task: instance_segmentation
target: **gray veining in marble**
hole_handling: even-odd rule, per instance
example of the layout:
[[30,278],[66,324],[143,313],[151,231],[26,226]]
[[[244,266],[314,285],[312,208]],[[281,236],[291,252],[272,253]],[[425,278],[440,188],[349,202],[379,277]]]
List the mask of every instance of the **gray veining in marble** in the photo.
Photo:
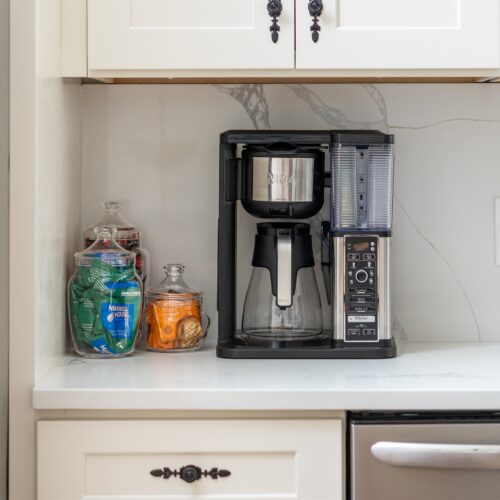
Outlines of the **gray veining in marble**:
[[422,125],[416,126],[390,125],[389,124],[390,129],[399,130],[420,130],[439,126],[451,123],[463,122],[480,123],[500,123],[500,119],[482,119],[476,118],[458,117],[456,118],[452,118]]
[[295,95],[306,102],[312,111],[323,119],[326,124],[333,129],[378,129],[387,133],[387,112],[384,99],[382,95],[373,85],[360,85],[372,99],[375,103],[382,116],[379,120],[367,121],[362,120],[358,121],[349,118],[340,108],[330,105],[325,102],[308,86],[295,84],[289,84],[288,87]]
[[415,223],[402,203],[396,194],[394,196],[394,200],[402,211],[414,230],[418,233],[419,237],[428,244],[449,270],[456,282],[463,295],[467,307],[473,317],[477,335],[477,340],[481,342],[481,332],[479,322],[472,303],[462,282],[457,272],[447,259],[446,257],[437,247],[422,231]]
[[213,86],[223,93],[229,95],[240,103],[243,107],[248,115],[251,119],[255,129],[271,129],[269,113],[269,106],[265,94],[264,86],[261,84],[218,84]]

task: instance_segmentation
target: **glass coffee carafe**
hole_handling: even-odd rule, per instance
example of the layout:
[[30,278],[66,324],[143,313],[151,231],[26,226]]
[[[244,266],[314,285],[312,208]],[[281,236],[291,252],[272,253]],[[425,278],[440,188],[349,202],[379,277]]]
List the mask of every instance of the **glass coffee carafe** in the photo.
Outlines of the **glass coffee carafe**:
[[303,223],[278,223],[258,223],[252,264],[253,270],[245,300],[242,323],[243,337],[249,340],[266,340],[281,341],[310,340],[321,336],[323,328],[320,296],[315,276],[310,225]]

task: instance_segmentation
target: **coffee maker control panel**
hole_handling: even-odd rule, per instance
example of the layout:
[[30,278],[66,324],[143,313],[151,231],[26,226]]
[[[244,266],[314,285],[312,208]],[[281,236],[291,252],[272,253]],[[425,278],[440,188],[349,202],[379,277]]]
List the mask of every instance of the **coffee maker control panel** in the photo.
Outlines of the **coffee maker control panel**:
[[344,338],[346,342],[372,342],[378,340],[378,318],[377,267],[378,241],[377,236],[346,236],[345,241],[345,293],[344,297],[345,315],[345,327]]

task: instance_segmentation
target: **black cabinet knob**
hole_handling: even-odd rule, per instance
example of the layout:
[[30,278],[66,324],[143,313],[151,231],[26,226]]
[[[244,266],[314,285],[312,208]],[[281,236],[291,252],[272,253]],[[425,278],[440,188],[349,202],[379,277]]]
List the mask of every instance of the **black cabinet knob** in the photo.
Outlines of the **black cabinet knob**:
[[192,483],[200,479],[201,477],[201,469],[198,467],[191,465],[187,465],[189,466],[185,466],[180,469],[180,479],[188,483]]
[[267,4],[267,10],[272,20],[272,23],[270,27],[271,35],[271,39],[275,44],[278,40],[280,28],[278,24],[278,18],[282,11],[282,5],[281,0],[269,0]]
[[322,0],[310,0],[308,3],[308,10],[313,19],[313,23],[310,28],[312,35],[312,39],[315,44],[319,39],[319,32],[321,29],[318,18],[321,14],[323,9],[323,5]]
[[282,9],[282,5],[280,0],[269,0],[268,2],[267,9],[270,16],[279,16],[281,13]]
[[180,468],[180,470],[173,470],[167,467],[150,471],[150,474],[155,477],[160,477],[164,479],[168,479],[173,476],[178,477],[182,480],[188,483],[192,483],[199,480],[203,477],[209,477],[213,479],[224,478],[230,476],[231,472],[227,470],[214,467],[209,470],[203,470],[199,467],[194,465],[188,465]]
[[322,12],[323,5],[321,0],[310,0],[308,4],[308,9],[311,16],[320,16]]

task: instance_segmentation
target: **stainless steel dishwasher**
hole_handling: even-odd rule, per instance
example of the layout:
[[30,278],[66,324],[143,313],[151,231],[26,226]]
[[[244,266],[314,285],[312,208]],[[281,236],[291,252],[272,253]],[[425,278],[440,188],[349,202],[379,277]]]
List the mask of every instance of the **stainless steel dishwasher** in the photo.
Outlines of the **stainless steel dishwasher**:
[[350,413],[348,430],[350,446],[348,452],[349,465],[348,498],[352,500],[500,500],[500,412],[462,413]]

